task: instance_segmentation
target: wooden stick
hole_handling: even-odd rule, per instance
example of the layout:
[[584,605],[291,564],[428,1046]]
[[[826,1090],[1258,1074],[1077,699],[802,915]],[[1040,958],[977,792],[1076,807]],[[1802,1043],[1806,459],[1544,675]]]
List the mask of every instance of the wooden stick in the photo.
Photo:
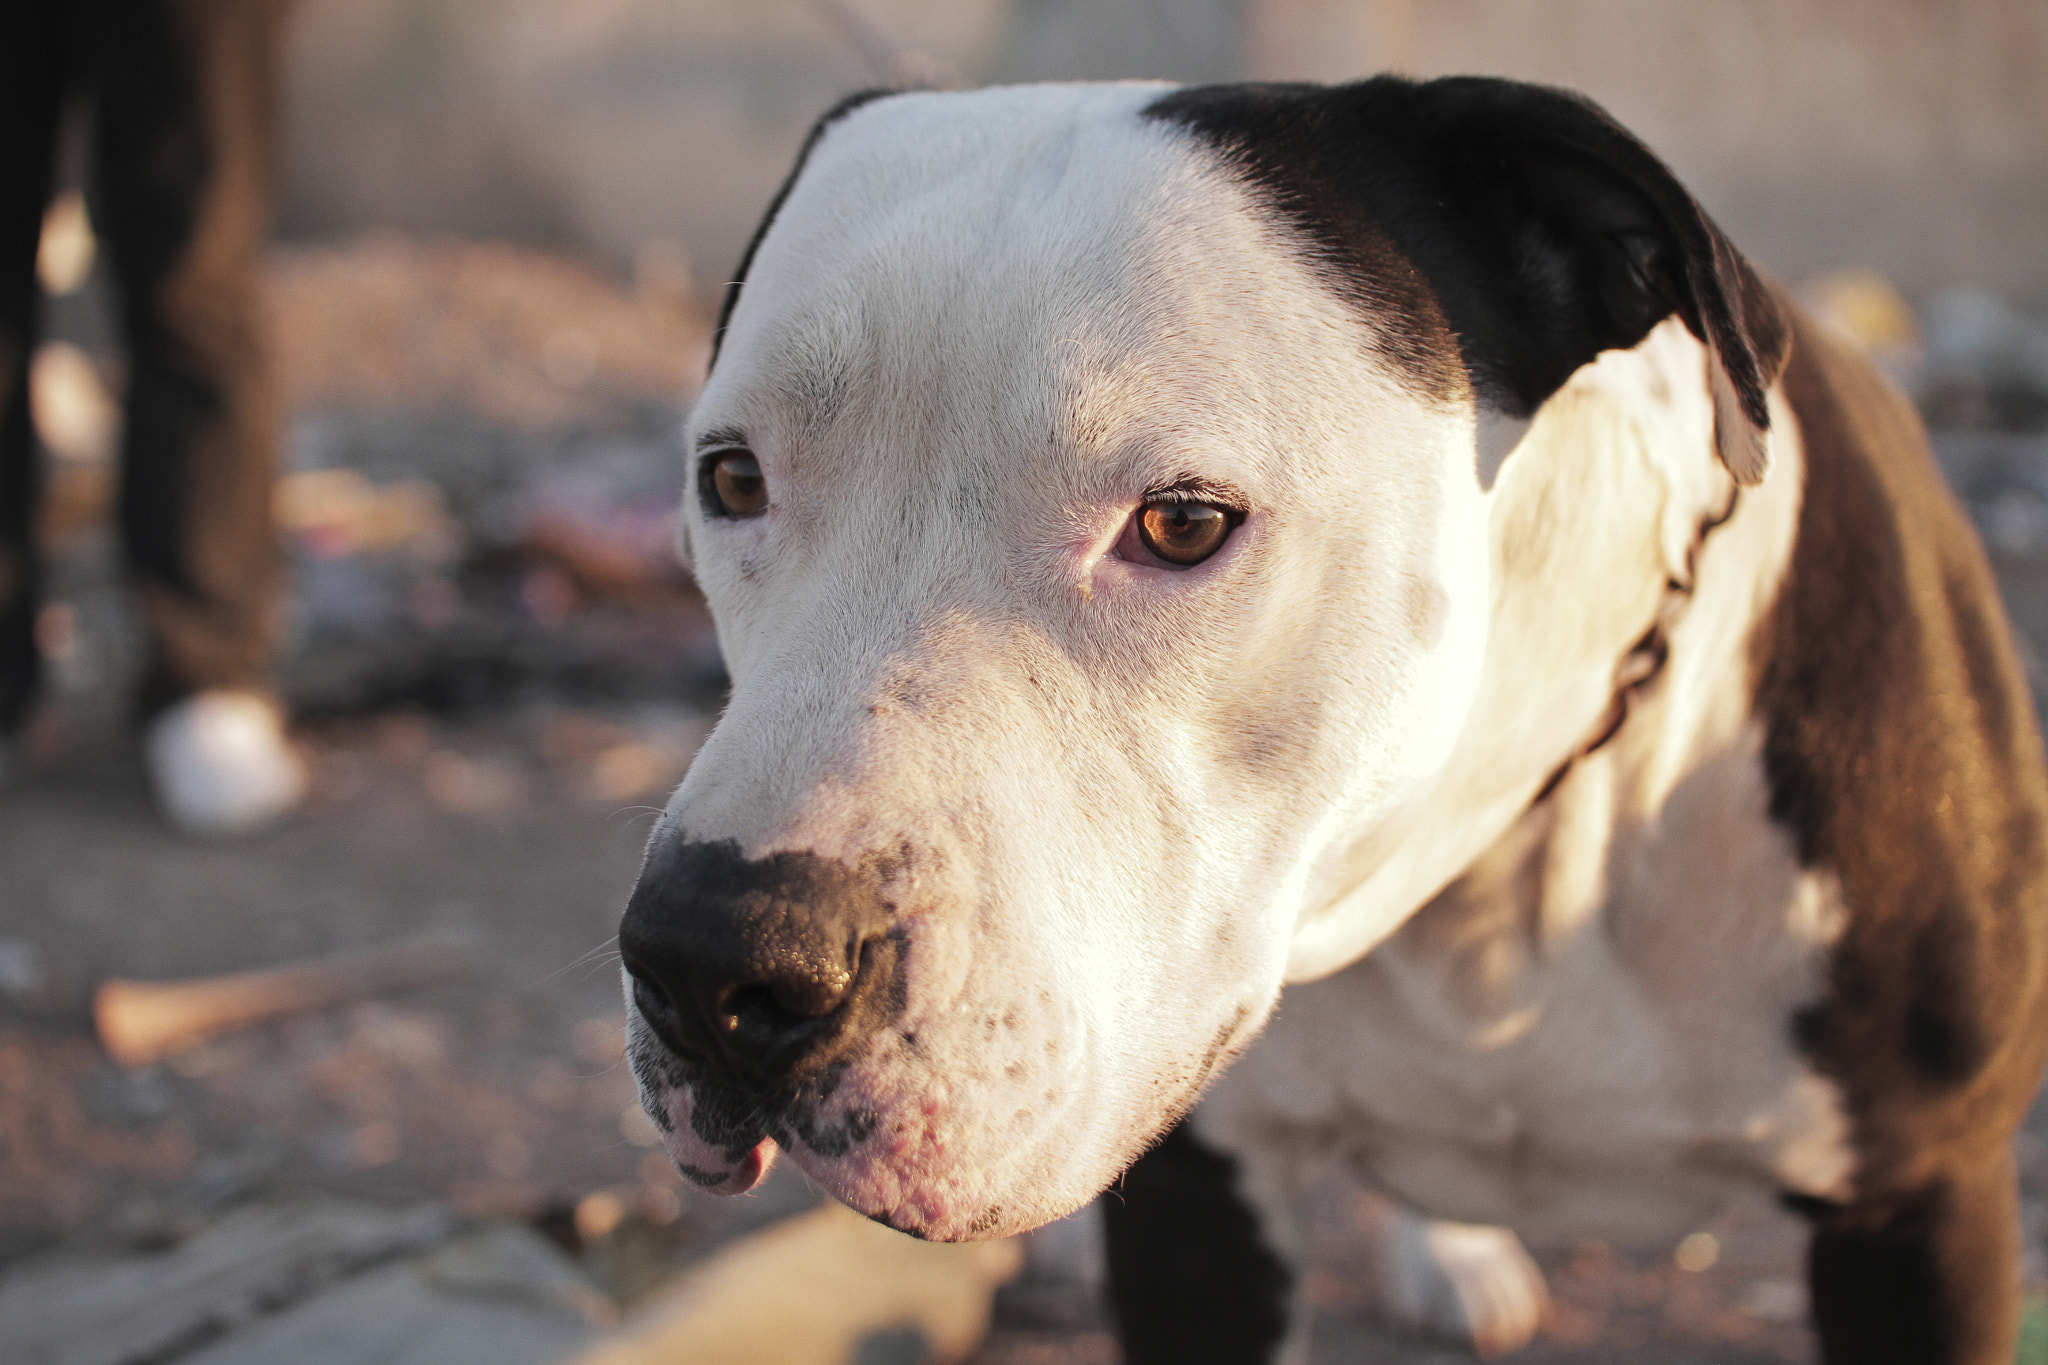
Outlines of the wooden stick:
[[100,985],[94,999],[94,1018],[103,1047],[116,1062],[128,1066],[146,1065],[212,1036],[284,1014],[307,1011],[405,988],[454,974],[466,964],[475,948],[470,935],[434,931],[380,947],[257,970],[180,981],[152,982],[110,979]]

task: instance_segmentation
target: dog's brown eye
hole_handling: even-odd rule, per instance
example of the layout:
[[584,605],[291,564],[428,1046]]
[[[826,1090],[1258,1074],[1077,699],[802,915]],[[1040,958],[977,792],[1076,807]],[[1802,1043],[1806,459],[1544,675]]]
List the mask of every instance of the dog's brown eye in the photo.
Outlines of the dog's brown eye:
[[765,481],[758,462],[750,452],[742,449],[733,449],[714,454],[705,461],[701,478],[701,487],[708,514],[733,518],[749,518],[765,510],[767,500]]
[[1241,516],[1233,510],[1193,501],[1147,503],[1141,510],[1138,519],[1139,538],[1146,549],[1163,561],[1179,567],[1193,566],[1212,556],[1222,545]]

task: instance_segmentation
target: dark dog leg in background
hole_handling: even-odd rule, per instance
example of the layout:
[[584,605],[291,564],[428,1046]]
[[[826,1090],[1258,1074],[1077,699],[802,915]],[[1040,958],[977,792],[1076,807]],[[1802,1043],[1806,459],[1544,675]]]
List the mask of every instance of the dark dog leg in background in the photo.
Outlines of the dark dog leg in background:
[[1263,1235],[1258,1215],[1239,1190],[1238,1162],[1201,1144],[1183,1123],[1136,1163],[1102,1199],[1111,1295],[1128,1365],[1260,1365],[1276,1359],[1288,1331],[1294,1274]]
[[1956,1169],[1918,1191],[1818,1213],[1808,1260],[1814,1315],[1827,1365],[2007,1365],[2015,1356],[2020,1299],[2017,1190],[2010,1152],[2001,1150],[1991,1157]]

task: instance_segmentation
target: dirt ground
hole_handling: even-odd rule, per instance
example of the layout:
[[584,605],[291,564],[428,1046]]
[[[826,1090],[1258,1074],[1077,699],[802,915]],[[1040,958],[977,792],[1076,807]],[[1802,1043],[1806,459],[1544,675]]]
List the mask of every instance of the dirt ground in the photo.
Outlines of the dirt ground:
[[[311,802],[288,827],[245,844],[202,846],[165,830],[149,806],[124,711],[136,650],[103,529],[105,468],[83,447],[58,468],[51,697],[0,792],[0,1269],[51,1246],[164,1247],[252,1198],[312,1189],[531,1220],[580,1253],[622,1303],[731,1237],[812,1204],[818,1196],[784,1166],[756,1196],[721,1201],[681,1187],[660,1152],[623,1066],[614,931],[653,812],[710,725],[720,679],[704,613],[665,555],[675,456],[674,354],[702,343],[702,313],[657,259],[632,289],[512,251],[376,239],[353,250],[285,258],[278,271],[279,316],[309,319],[281,337],[285,391],[306,409],[293,427],[289,533],[300,587],[282,682],[315,776]],[[1687,1263],[1587,1244],[1536,1248],[1555,1295],[1531,1365],[1808,1362],[1798,1229],[1788,1217],[1752,1210],[1714,1223]],[[464,932],[475,946],[464,971],[438,983],[235,1032],[139,1069],[115,1066],[94,1039],[90,1004],[99,983],[208,975],[389,942],[429,929]],[[2048,454],[2041,438],[1961,437],[1944,445],[1952,475],[1991,534],[2017,621],[2048,645]],[[1319,1316],[1315,1361],[1439,1362],[1470,1357],[1388,1332],[1365,1309],[1361,1193],[1333,1178],[1319,1201],[1308,1295]],[[1086,1284],[1086,1235],[1067,1233],[1051,1269],[1003,1293],[980,1365],[1110,1365],[1117,1353]],[[2048,1142],[2023,1134],[2033,1278],[2039,1282]],[[97,343],[90,315],[68,322],[88,351]]]

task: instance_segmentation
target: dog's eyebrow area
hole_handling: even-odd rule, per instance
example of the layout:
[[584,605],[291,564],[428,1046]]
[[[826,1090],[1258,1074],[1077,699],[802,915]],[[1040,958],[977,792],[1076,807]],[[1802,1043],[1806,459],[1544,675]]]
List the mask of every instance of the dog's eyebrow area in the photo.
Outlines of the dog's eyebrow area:
[[1251,509],[1251,501],[1247,494],[1233,485],[1196,475],[1189,474],[1176,477],[1170,482],[1146,492],[1143,499],[1146,503],[1179,503],[1184,502],[1214,504],[1246,515]]
[[731,447],[743,447],[748,445],[748,438],[745,432],[736,426],[722,425],[707,430],[696,437],[694,443],[694,451],[699,455],[713,450]]

